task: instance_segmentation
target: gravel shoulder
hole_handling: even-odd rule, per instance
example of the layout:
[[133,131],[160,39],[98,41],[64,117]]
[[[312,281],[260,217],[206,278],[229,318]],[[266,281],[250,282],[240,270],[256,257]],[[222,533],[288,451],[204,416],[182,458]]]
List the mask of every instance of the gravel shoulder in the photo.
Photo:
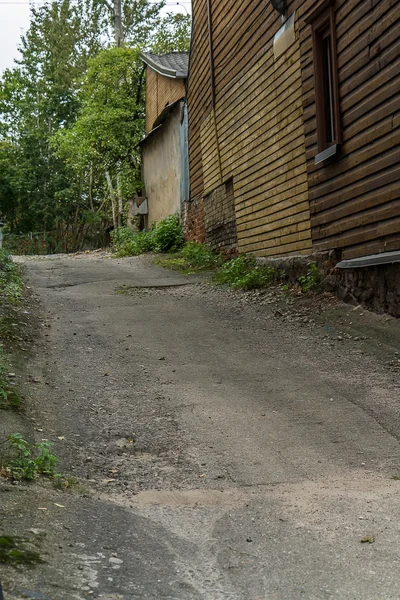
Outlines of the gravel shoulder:
[[[61,462],[60,468],[74,484],[63,492],[40,480],[33,485],[14,485],[0,479],[1,533],[23,537],[36,547],[45,563],[15,571],[0,565],[0,576],[6,597],[63,600],[69,598],[209,600],[399,598],[400,586],[394,566],[399,560],[398,502],[400,466],[400,322],[337,302],[330,295],[309,300],[275,290],[247,294],[212,288],[202,277],[181,275],[152,265],[149,256],[112,260],[106,254],[74,255],[25,260],[29,280],[40,306],[34,310],[40,319],[33,353],[24,364],[28,401],[26,419],[36,440],[50,439]],[[360,543],[365,536],[375,538],[373,543]]]

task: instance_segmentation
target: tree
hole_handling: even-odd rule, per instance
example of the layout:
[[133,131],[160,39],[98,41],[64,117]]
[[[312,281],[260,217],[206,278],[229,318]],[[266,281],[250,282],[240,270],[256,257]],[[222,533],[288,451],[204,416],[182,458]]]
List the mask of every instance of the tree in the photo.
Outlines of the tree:
[[75,121],[79,106],[77,94],[79,79],[86,69],[87,59],[98,52],[100,45],[100,36],[97,23],[99,15],[95,13],[88,15],[79,3],[74,3],[70,0],[63,0],[32,10],[31,24],[27,33],[21,40],[21,58],[15,68],[4,73],[0,86],[0,111],[1,117],[0,140],[8,143],[4,146],[10,168],[18,166],[13,182],[14,204],[11,220],[14,227],[24,230],[49,230],[62,213],[64,219],[73,207],[61,206],[56,197],[58,191],[68,186],[69,174],[63,163],[51,150],[50,140],[55,131]]
[[73,126],[59,131],[53,139],[54,146],[58,148],[58,152],[76,172],[85,171],[105,176],[110,196],[114,225],[122,225],[123,203],[123,189],[129,196],[140,188],[140,160],[138,145],[144,131],[144,118],[143,103],[141,98],[142,70],[138,49],[126,48],[112,48],[100,52],[97,57],[89,61],[88,71],[80,94],[81,110]]
[[143,47],[146,45],[153,31],[158,27],[160,20],[159,14],[161,9],[165,4],[165,0],[158,2],[151,2],[148,0],[93,0],[94,6],[101,7],[111,30],[107,32],[110,39],[114,37],[116,47],[120,47],[125,44]]
[[152,38],[150,47],[152,52],[156,54],[161,54],[173,52],[188,52],[190,47],[191,29],[191,15],[168,13],[161,21],[159,26],[155,32]]
[[[87,224],[106,220],[111,208],[115,225],[121,224],[124,201],[140,187],[140,160],[138,144],[144,132],[143,67],[139,58],[139,49],[155,48],[159,51],[182,50],[187,45],[189,21],[186,17],[169,15],[162,20],[159,15],[160,3],[144,0],[55,0],[32,10],[31,25],[26,35],[21,38],[21,58],[14,68],[6,71],[0,81],[0,202],[12,229],[21,232],[80,229]],[[103,48],[112,35],[116,39],[117,48]]]

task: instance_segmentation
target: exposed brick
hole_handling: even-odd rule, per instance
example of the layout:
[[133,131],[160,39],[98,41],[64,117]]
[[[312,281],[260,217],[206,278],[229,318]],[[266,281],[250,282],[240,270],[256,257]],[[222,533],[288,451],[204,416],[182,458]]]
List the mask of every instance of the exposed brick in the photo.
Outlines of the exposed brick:
[[185,234],[186,241],[196,241],[203,244],[206,240],[206,236],[204,214],[204,200],[202,197],[198,197],[188,202],[184,202],[182,212],[182,218]]
[[237,255],[237,237],[234,201],[233,180],[231,179],[214,190],[204,198],[205,231],[207,243],[215,250],[222,253],[227,256]]

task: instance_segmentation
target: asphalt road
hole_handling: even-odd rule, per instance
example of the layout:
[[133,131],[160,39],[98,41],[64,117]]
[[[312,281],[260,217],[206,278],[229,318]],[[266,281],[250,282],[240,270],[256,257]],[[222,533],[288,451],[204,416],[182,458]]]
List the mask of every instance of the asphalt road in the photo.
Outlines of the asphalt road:
[[71,488],[63,492],[44,484],[12,486],[1,495],[3,525],[23,536],[40,537],[45,563],[21,572],[0,571],[6,597],[63,600],[102,598],[106,600],[173,600],[400,599],[400,527],[399,508],[400,482],[392,477],[400,474],[400,401],[398,377],[376,360],[350,351],[346,344],[326,345],[319,336],[276,318],[268,311],[223,291],[215,291],[191,278],[151,266],[148,259],[116,259],[89,257],[28,261],[29,282],[40,299],[43,323],[35,354],[26,368],[37,381],[30,389],[34,436],[54,441],[56,454],[61,458],[60,470],[70,478]]

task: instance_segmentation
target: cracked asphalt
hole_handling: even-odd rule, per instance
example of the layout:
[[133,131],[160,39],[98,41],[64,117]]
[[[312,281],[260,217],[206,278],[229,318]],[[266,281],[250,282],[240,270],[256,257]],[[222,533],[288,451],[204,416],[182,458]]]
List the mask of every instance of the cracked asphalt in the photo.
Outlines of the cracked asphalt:
[[[42,480],[32,485],[0,483],[1,532],[22,536],[39,549],[44,563],[16,571],[0,565],[0,575],[6,599],[75,600],[98,597],[107,600],[175,600],[400,599],[400,582],[397,571],[400,558],[399,496],[400,492],[400,393],[398,369],[388,369],[379,353],[384,350],[398,363],[400,333],[398,320],[385,321],[364,311],[365,328],[381,332],[376,352],[362,352],[357,341],[326,343],[318,331],[274,316],[274,306],[249,301],[245,295],[211,288],[202,277],[184,276],[153,266],[147,257],[113,260],[103,255],[26,260],[28,282],[39,299],[42,323],[33,354],[25,366],[27,374],[38,380],[29,386],[26,416],[30,438],[53,440],[61,471],[72,485],[66,490],[58,490]],[[341,307],[350,316],[354,307]]]

